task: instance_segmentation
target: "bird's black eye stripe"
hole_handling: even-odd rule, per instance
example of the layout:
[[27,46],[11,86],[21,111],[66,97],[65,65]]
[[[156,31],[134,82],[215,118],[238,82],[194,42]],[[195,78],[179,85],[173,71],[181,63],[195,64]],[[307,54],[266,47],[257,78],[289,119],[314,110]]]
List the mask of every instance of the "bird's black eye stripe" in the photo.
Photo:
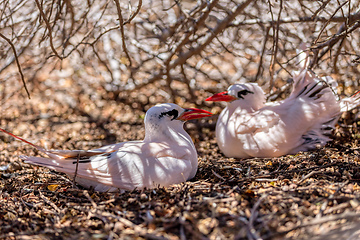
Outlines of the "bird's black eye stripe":
[[172,120],[176,119],[178,116],[178,111],[175,109],[173,109],[173,110],[165,112],[163,112],[159,115],[159,119],[166,115],[169,116],[174,116],[170,119]]
[[253,94],[255,93],[251,91],[244,89],[246,90],[242,90],[238,92],[238,98],[242,98],[243,100],[243,96],[247,95],[248,93]]

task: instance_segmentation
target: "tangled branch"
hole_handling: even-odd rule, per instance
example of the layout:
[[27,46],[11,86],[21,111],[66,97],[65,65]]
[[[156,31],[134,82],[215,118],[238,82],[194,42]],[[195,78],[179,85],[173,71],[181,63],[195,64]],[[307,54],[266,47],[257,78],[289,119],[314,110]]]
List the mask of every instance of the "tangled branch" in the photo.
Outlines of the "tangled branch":
[[[20,0],[16,7],[7,0],[0,3],[0,29],[4,45],[2,53],[4,63],[0,70],[1,78],[5,81],[12,81],[13,71],[12,65],[15,61],[25,87],[24,76],[30,74],[35,81],[38,74],[62,69],[70,65],[74,72],[81,72],[82,76],[79,80],[75,74],[71,78],[86,89],[102,89],[115,99],[123,99],[145,87],[149,92],[148,97],[159,94],[163,98],[171,100],[182,99],[193,101],[201,91],[216,92],[215,86],[225,88],[236,80],[256,81],[271,88],[278,97],[291,75],[291,71],[299,69],[296,63],[296,50],[302,42],[310,44],[313,55],[311,67],[322,74],[334,73],[348,76],[340,79],[355,79],[359,83],[349,81],[346,85],[360,85],[357,72],[342,71],[350,64],[356,66],[360,54],[357,43],[360,14],[357,10],[360,4],[352,1],[317,1],[307,2],[295,0],[289,1],[262,1],[244,0],[240,2],[224,0],[200,1],[187,3],[164,0],[155,2],[138,0],[135,6],[126,6],[118,0],[114,0],[115,9],[111,0],[95,0],[86,2],[86,8],[79,2],[62,1],[58,2],[29,2]],[[10,58],[15,54],[7,55],[8,51],[17,52],[16,57]],[[53,75],[54,87],[59,77]],[[56,56],[56,61],[50,61],[52,56]],[[11,45],[4,37],[11,40]],[[160,88],[166,92],[157,91]]]

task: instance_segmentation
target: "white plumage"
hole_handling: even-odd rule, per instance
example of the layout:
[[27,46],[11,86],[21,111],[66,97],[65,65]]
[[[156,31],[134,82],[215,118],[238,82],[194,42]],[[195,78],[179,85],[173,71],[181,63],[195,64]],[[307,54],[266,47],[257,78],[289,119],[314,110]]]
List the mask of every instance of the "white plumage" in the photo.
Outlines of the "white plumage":
[[319,78],[310,70],[305,69],[295,74],[294,79],[293,89],[289,97],[282,101],[266,103],[265,95],[261,88],[255,83],[235,84],[229,87],[226,92],[219,93],[205,100],[210,101],[224,101],[229,102],[227,106],[221,113],[218,119],[216,127],[216,132],[217,142],[221,151],[228,157],[244,158],[259,157],[276,157],[288,154],[292,154],[302,151],[307,151],[326,144],[330,139],[329,137],[341,113],[352,109],[359,105],[360,101],[360,94],[356,94],[351,97],[338,101],[334,89],[337,83],[330,77]]
[[184,109],[174,104],[167,103],[157,105],[149,109],[145,116],[145,137],[143,141],[136,141],[124,142],[102,147],[98,149],[86,151],[80,150],[69,151],[65,150],[46,150],[42,148],[3,130],[5,132],[15,137],[32,145],[42,152],[49,156],[49,158],[22,156],[25,162],[46,167],[57,171],[66,173],[72,178],[75,174],[76,166],[79,165],[76,174],[76,182],[87,188],[92,186],[97,191],[116,191],[119,189],[128,190],[150,188],[169,185],[183,182],[194,177],[196,173],[198,164],[197,153],[191,138],[183,128],[184,121],[208,116],[212,114],[204,110],[196,109]]

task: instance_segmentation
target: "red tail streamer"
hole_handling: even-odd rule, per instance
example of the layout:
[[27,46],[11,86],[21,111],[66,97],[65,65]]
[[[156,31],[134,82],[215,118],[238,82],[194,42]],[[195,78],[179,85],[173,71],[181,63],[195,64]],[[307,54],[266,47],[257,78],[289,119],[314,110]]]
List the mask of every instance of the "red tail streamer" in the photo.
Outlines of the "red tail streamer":
[[5,130],[1,128],[0,127],[0,131],[1,131],[13,137],[26,143],[31,145],[32,146],[36,148],[38,148],[40,147],[26,140],[11,133],[6,131],[7,130]]

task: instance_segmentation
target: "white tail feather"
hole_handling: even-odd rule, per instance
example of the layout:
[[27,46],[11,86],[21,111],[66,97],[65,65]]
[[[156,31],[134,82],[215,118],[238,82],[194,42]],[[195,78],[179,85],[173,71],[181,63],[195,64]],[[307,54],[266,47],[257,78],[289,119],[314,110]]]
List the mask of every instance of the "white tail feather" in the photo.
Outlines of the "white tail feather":
[[306,43],[302,43],[296,51],[297,53],[297,63],[299,66],[300,71],[308,68],[310,62],[309,57],[309,51],[307,50],[308,46]]
[[341,112],[346,112],[351,110],[359,106],[360,104],[360,91],[358,91],[350,97],[345,98],[341,100],[340,99],[340,104]]

